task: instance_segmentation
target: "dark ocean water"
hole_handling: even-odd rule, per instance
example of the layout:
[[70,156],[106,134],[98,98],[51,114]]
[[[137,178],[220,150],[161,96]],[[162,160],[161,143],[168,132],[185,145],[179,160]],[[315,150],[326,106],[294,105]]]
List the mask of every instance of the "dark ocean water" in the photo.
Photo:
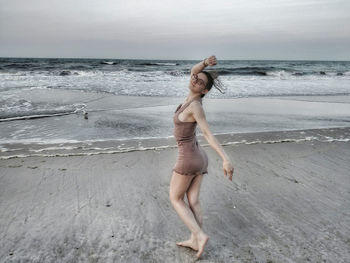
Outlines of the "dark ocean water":
[[[21,96],[23,91],[32,91],[44,89],[91,91],[97,93],[122,95],[149,96],[184,97],[187,92],[190,68],[199,61],[169,60],[148,60],[86,59],[0,58],[0,120],[30,115],[51,115],[63,113],[69,113],[82,109],[83,105],[79,104],[69,105],[63,105],[58,101],[54,103],[38,104]],[[225,94],[221,94],[218,90],[214,89],[206,96],[210,98],[228,98],[266,96],[322,95],[350,94],[350,62],[314,61],[219,61],[218,65],[206,69],[218,71],[221,80],[227,89]]]
[[[190,68],[199,61],[169,60],[165,61],[157,60],[67,59],[0,58],[0,119],[25,115],[38,114],[51,114],[63,112],[71,112],[82,107],[79,105],[52,105],[36,105],[18,94],[24,90],[48,89],[69,90],[78,90],[121,95],[183,97],[187,90]],[[219,61],[218,65],[206,69],[218,71],[222,81],[228,89],[226,93],[222,94],[214,88],[208,95],[207,98],[228,98],[258,96],[303,95],[323,95],[350,94],[350,62],[314,61]]]
[[[0,58],[0,143],[60,142],[75,141],[122,140],[148,137],[163,138],[172,136],[171,121],[169,115],[188,94],[189,77],[192,66],[200,61],[180,60],[129,60],[107,59]],[[350,62],[342,61],[225,61],[218,59],[218,65],[205,69],[218,72],[221,80],[227,91],[224,95],[214,88],[206,95],[207,99],[228,99],[252,97],[301,96],[350,95]],[[244,127],[244,132],[269,130],[266,123],[262,124],[256,121]],[[228,133],[237,131],[232,124],[223,125],[226,119],[222,119],[220,131]],[[90,119],[81,124],[81,113],[86,110],[90,111]],[[286,124],[272,130],[288,129],[288,120],[280,120]],[[116,94],[124,96],[123,100],[112,101]],[[151,127],[150,122],[160,127]],[[280,117],[276,116],[272,121]]]

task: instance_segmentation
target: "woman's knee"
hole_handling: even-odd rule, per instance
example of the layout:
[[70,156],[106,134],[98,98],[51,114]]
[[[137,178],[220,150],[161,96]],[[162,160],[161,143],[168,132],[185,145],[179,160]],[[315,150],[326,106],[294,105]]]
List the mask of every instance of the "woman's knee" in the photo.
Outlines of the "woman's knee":
[[185,195],[180,195],[174,191],[171,190],[173,189],[170,189],[169,194],[169,198],[172,203],[177,202],[181,200],[183,200],[184,196]]
[[192,208],[197,208],[195,207],[200,205],[200,204],[199,200],[197,196],[193,196],[189,195],[187,196],[188,198],[189,206]]

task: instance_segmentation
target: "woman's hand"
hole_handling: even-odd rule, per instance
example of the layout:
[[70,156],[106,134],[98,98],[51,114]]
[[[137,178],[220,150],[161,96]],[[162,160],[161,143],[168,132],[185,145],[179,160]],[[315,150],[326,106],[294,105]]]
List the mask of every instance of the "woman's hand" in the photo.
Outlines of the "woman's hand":
[[227,160],[226,159],[223,163],[223,165],[224,175],[230,177],[228,178],[231,182],[232,180],[232,178],[234,169],[231,162]]
[[211,57],[205,59],[205,63],[209,66],[215,66],[217,63],[216,57],[214,55],[210,56]]

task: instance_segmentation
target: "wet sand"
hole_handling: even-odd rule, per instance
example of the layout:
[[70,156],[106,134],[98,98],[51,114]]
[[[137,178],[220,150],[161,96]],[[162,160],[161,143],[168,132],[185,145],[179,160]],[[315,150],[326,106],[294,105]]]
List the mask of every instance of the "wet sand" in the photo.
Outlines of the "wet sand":
[[[168,196],[170,179],[177,152],[176,147],[151,150],[86,156],[13,158],[0,161],[0,262],[194,262],[196,251],[176,246],[176,242],[188,238],[190,234],[172,207]],[[221,160],[215,151],[208,146],[203,146],[209,157],[208,174],[203,178],[200,199],[204,217],[203,228],[210,238],[200,261],[207,262],[347,262],[350,257],[350,141],[304,141],[227,145],[223,147],[233,161],[235,172],[232,183],[223,176]],[[341,133],[342,129],[334,129]]]
[[[173,135],[174,126],[172,117],[178,105],[185,101],[185,97],[154,97],[132,96],[120,96],[108,94],[53,89],[25,92],[21,96],[26,97],[37,104],[47,103],[47,98],[51,98],[50,103],[58,99],[67,105],[86,104],[85,110],[88,114],[88,119],[85,119],[82,112],[52,117],[0,122],[0,152],[3,144],[30,143],[56,143],[109,140],[125,140],[139,138],[165,138]],[[203,98],[203,105],[210,128],[214,134],[225,133],[246,133],[266,131],[282,131],[339,127],[349,127],[350,119],[350,94],[341,96],[305,96],[226,98],[215,99],[209,98]],[[198,134],[202,133],[198,127]]]

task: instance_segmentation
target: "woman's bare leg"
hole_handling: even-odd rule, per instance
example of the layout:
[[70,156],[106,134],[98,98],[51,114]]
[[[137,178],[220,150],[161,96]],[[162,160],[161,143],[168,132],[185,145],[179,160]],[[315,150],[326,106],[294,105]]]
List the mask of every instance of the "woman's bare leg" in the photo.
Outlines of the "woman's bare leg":
[[[198,225],[202,228],[203,223],[202,212],[200,207],[199,196],[201,183],[203,178],[203,174],[201,175],[197,175],[193,181],[192,182],[187,192],[187,196],[189,203],[190,208],[193,212],[197,222],[198,222]],[[195,238],[198,246],[198,252],[196,256],[199,258],[203,252],[206,244],[209,238],[207,235],[200,235],[196,236],[192,234],[190,238]]]
[[199,200],[199,196],[201,184],[204,175],[203,174],[201,175],[197,175],[192,181],[186,194],[187,194],[187,198],[189,203],[190,208],[194,214],[194,215],[199,226],[202,228],[203,222],[202,212],[201,209]]
[[[202,227],[202,221],[203,223],[201,208],[200,209],[199,196],[200,188],[203,177],[203,175],[197,175],[192,181],[186,193],[189,205],[190,208],[193,213],[196,220],[201,229]],[[188,247],[189,247],[195,250],[198,250],[198,246],[197,241],[194,234],[192,232],[189,240],[178,242],[177,245]]]
[[197,259],[201,256],[205,245],[208,240],[208,236],[204,233],[198,224],[191,210],[183,200],[184,196],[190,185],[192,181],[195,176],[187,176],[181,175],[173,171],[173,173],[170,184],[170,189],[169,194],[171,202],[173,206],[183,221],[189,229],[192,232],[198,243],[198,248]]

